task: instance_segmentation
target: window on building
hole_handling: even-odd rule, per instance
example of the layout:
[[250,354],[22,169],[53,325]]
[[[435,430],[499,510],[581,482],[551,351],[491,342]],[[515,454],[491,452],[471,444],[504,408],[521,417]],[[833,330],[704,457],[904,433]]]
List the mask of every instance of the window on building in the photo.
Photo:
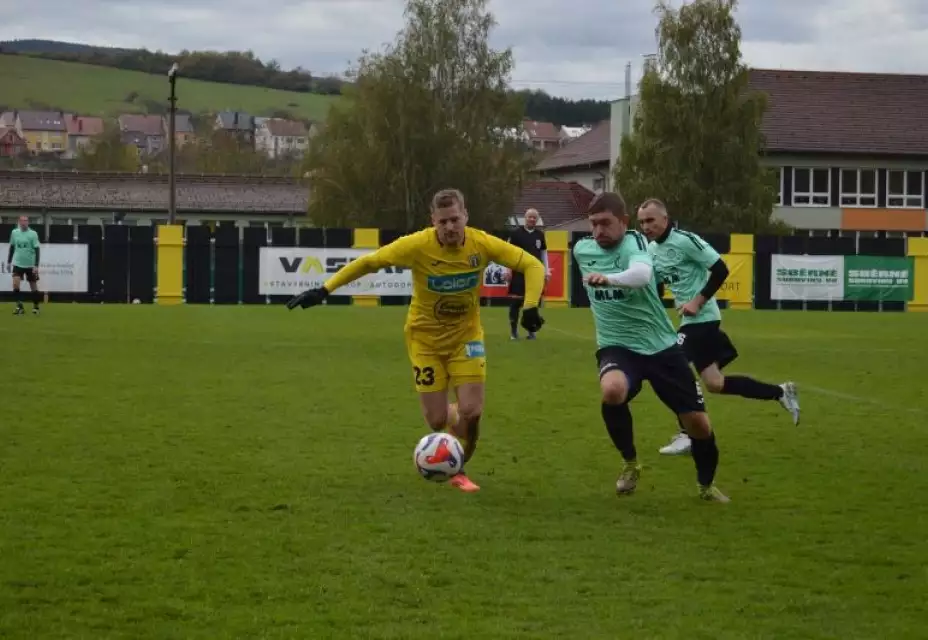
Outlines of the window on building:
[[593,183],[593,191],[598,192],[604,190],[605,182],[604,178],[594,178]]
[[877,169],[842,169],[840,175],[840,206],[876,207],[877,199]]
[[793,168],[793,189],[792,206],[830,206],[831,173],[828,168]]
[[924,175],[923,171],[899,170],[888,170],[887,175],[887,206],[895,208],[922,208],[924,204]]

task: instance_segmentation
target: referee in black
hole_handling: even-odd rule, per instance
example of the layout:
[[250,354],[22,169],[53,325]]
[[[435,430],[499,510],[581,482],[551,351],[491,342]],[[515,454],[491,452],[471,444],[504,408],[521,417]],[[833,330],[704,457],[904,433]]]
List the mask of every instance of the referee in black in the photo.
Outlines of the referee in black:
[[[546,273],[545,280],[546,285],[550,277],[550,270],[548,266],[546,241],[544,232],[537,227],[539,220],[538,210],[530,208],[525,211],[523,226],[516,228],[509,235],[506,241],[517,246],[541,261],[545,266]],[[509,294],[510,300],[509,315],[511,331],[511,340],[519,340],[518,330],[520,313],[524,303],[525,287],[524,274],[517,272],[509,272]],[[535,340],[535,334],[530,332],[527,337],[530,340]]]

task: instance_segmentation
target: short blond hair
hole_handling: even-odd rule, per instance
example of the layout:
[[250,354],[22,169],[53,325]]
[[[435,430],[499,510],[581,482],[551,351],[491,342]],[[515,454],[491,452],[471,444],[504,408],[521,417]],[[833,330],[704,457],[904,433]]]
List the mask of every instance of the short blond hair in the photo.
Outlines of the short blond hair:
[[447,208],[457,204],[463,209],[465,206],[464,194],[459,189],[443,189],[434,194],[431,203],[431,209],[433,212],[439,209]]

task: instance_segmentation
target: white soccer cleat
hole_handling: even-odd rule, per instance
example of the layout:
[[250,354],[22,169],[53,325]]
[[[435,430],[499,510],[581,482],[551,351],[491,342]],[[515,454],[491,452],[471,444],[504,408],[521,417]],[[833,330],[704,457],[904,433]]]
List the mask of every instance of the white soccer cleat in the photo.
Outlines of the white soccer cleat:
[[783,396],[779,399],[779,403],[791,414],[794,424],[798,426],[800,419],[800,407],[798,393],[795,383],[791,382],[786,382],[780,385],[783,390]]
[[684,455],[690,452],[691,446],[691,441],[688,435],[684,433],[677,433],[669,444],[659,449],[659,453],[665,455]]

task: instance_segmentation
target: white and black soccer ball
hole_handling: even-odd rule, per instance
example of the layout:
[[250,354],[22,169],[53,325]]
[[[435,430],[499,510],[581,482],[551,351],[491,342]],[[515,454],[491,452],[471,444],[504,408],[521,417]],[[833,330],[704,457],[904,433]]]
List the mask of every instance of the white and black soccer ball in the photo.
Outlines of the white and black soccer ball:
[[461,472],[464,462],[464,450],[459,440],[452,435],[447,433],[438,432],[426,435],[417,444],[414,451],[414,462],[417,470],[422,477],[433,482],[444,482]]

